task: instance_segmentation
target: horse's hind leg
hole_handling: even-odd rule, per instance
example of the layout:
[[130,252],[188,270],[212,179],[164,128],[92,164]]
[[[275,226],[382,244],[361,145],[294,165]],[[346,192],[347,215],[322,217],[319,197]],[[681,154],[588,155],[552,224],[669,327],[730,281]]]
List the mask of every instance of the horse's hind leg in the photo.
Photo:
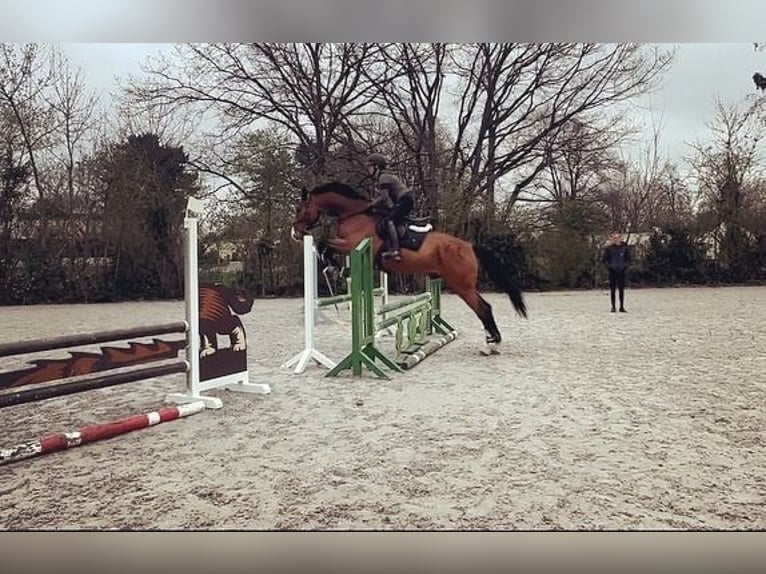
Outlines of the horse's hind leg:
[[475,313],[482,323],[485,333],[486,346],[481,352],[485,355],[495,354],[499,353],[498,347],[502,339],[501,335],[494,318],[491,305],[475,289],[457,291],[457,293],[468,305]]
[[494,318],[491,305],[479,294],[476,287],[478,268],[478,263],[469,244],[461,241],[456,247],[453,243],[440,251],[440,271],[446,285],[454,292],[472,309],[483,325],[485,333],[486,348],[482,350],[482,354],[487,355],[498,353],[498,347],[502,338]]

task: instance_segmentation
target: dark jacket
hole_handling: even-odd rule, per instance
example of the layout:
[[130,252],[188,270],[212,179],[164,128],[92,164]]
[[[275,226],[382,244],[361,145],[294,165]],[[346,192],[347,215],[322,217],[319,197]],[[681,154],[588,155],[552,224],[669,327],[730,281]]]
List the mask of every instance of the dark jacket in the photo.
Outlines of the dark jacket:
[[625,270],[630,264],[632,260],[631,258],[630,249],[624,241],[616,245],[612,244],[608,245],[604,250],[602,257],[602,261],[610,270],[619,271]]

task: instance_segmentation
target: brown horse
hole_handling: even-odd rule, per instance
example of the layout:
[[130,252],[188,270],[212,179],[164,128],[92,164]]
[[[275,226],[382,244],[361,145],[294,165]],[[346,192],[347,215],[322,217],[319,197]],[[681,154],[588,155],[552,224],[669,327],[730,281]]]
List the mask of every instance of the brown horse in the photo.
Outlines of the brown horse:
[[[519,315],[526,317],[526,308],[521,291],[509,270],[505,269],[491,252],[487,249],[442,232],[430,231],[417,252],[403,247],[401,261],[383,259],[381,265],[383,270],[389,273],[429,274],[441,276],[448,288],[460,296],[474,312],[482,323],[486,334],[487,347],[483,354],[496,353],[501,337],[493,315],[491,305],[477,292],[477,286],[480,262],[492,280],[508,294],[515,309]],[[381,261],[378,255],[383,244],[383,240],[377,230],[378,217],[369,212],[370,200],[348,185],[336,181],[315,187],[312,191],[303,190],[301,200],[297,206],[292,231],[293,238],[299,240],[318,224],[322,215],[337,217],[336,237],[328,241],[332,248],[343,254],[349,254],[365,237],[372,237],[376,260]]]

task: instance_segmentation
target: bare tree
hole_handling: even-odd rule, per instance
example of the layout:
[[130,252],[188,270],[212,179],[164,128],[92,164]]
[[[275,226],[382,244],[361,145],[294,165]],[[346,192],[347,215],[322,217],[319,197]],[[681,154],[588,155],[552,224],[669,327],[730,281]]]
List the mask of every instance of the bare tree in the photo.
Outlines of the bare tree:
[[688,187],[678,173],[676,166],[660,153],[662,121],[657,122],[652,118],[652,138],[641,150],[639,157],[634,160],[623,159],[616,163],[603,184],[602,197],[610,211],[611,227],[628,233],[646,231],[654,227],[660,227],[689,221],[692,209],[692,198]]
[[582,121],[577,118],[571,121],[555,134],[550,134],[546,141],[548,159],[545,171],[540,173],[538,181],[534,188],[527,189],[518,197],[518,201],[552,206],[558,209],[562,208],[567,201],[587,200],[592,201],[601,199],[603,184],[609,173],[619,162],[616,153],[620,143],[631,133],[617,116],[603,120]]
[[738,105],[727,107],[717,99],[715,116],[708,126],[711,130],[712,144],[694,143],[693,169],[699,186],[701,208],[714,214],[716,225],[714,233],[724,264],[736,266],[747,239],[747,232],[743,224],[749,191],[762,181],[764,175],[761,160],[761,144],[764,134],[763,126],[755,120],[753,106],[744,110]]
[[87,244],[97,236],[98,219],[94,215],[84,162],[91,147],[97,100],[93,94],[86,90],[81,70],[74,70],[56,47],[48,45],[4,45],[0,46],[0,143],[3,149],[4,169],[18,183],[19,174],[25,174],[22,198],[16,197],[15,207],[8,216],[17,218],[12,236],[24,235],[26,241],[16,243],[18,248],[9,256],[26,263],[16,267],[30,274],[27,278],[44,299],[56,291],[47,286],[61,283],[64,276],[78,286],[78,271],[85,271],[87,259]]
[[55,47],[34,45],[0,45],[0,108],[4,109],[4,138],[7,150],[14,148],[15,164],[28,166],[39,205],[38,215],[58,215],[67,222],[63,226],[74,224],[73,217],[64,218],[62,214],[72,215],[76,205],[78,164],[91,143],[88,139],[95,122],[97,98],[85,88],[81,70],[72,68],[67,60]]
[[727,107],[718,99],[715,108],[715,117],[707,125],[711,131],[712,143],[708,144],[698,143],[692,145],[695,155],[692,159],[703,203],[709,206],[720,205],[724,212],[733,214],[741,204],[741,188],[759,169],[759,161],[760,144],[763,137],[763,130],[752,121],[751,109],[743,111],[739,106]]
[[13,124],[19,136],[21,146],[17,163],[29,165],[34,185],[39,197],[44,197],[47,191],[38,157],[38,153],[49,145],[54,124],[51,120],[51,111],[44,99],[54,80],[54,67],[50,63],[51,52],[48,47],[35,44],[0,44],[0,108],[4,109],[4,114]]
[[[756,88],[762,91],[766,91],[766,77],[759,72],[755,72],[752,77],[754,83]],[[754,43],[754,49],[757,51],[762,51],[766,50],[766,43]]]
[[[766,76],[758,72],[755,72],[752,77],[757,93],[748,95],[753,113],[761,118],[762,125],[766,125]],[[762,51],[766,50],[766,43],[755,43],[755,51]]]
[[181,109],[167,105],[159,105],[148,107],[137,107],[132,99],[123,95],[117,102],[114,112],[109,119],[108,136],[119,141],[125,140],[132,135],[144,133],[156,134],[163,142],[172,143],[188,142],[193,140],[199,131],[199,116],[188,109]]
[[64,231],[73,241],[78,234],[81,241],[90,234],[87,229],[91,221],[88,211],[92,199],[78,180],[82,179],[82,162],[92,147],[96,124],[99,118],[97,113],[98,97],[85,87],[82,69],[73,69],[66,58],[54,49],[52,56],[54,71],[50,92],[46,99],[50,109],[50,117],[55,130],[51,134],[50,156],[47,160],[49,173],[50,194],[57,197],[62,208],[67,215]]
[[569,122],[595,112],[606,113],[608,107],[652,90],[672,60],[672,52],[636,44],[605,45],[593,44],[478,44],[467,46],[457,53],[456,64],[461,78],[455,147],[450,161],[451,169],[465,186],[464,193],[468,195],[468,203],[482,194],[486,194],[486,210],[494,214],[499,183],[511,176],[516,180],[504,200],[512,205],[527,186],[550,166],[550,136],[556,136]]
[[150,107],[162,106],[171,109],[187,106],[194,107],[203,118],[218,120],[218,141],[227,140],[243,131],[265,126],[268,121],[291,133],[295,141],[297,157],[307,167],[307,173],[315,177],[323,174],[334,144],[347,140],[354,129],[352,119],[368,107],[378,92],[378,86],[370,78],[375,76],[370,67],[375,65],[373,56],[381,49],[374,44],[286,44],[258,43],[254,44],[189,44],[177,47],[176,58],[163,58],[150,63],[147,67],[151,80],[141,84],[134,83],[130,90],[135,99]]
[[397,129],[398,135],[407,152],[406,160],[414,169],[415,178],[414,185],[424,192],[426,209],[434,220],[438,222],[440,209],[439,196],[439,166],[445,159],[439,155],[439,139],[437,119],[441,110],[443,90],[448,73],[450,46],[442,43],[426,44],[392,44],[384,46],[380,54],[388,74],[369,77],[371,81],[386,84],[379,85],[381,98]]

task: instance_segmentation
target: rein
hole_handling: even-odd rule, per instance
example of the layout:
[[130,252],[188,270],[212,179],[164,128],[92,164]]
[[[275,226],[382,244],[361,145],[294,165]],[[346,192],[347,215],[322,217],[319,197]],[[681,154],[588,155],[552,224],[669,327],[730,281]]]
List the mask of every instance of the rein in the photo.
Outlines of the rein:
[[362,210],[346,212],[341,214],[335,215],[325,214],[328,216],[337,218],[338,221],[343,221],[350,218],[355,216],[367,214],[371,215],[375,215],[371,209],[371,205],[365,206]]
[[[367,214],[373,216],[379,215],[372,208],[372,203],[368,202],[363,208],[351,211],[341,211],[336,208],[326,208],[317,207],[323,216],[336,219],[339,222],[341,222],[355,216]],[[312,230],[318,227],[321,223],[321,215],[314,223],[305,227],[306,231]]]

